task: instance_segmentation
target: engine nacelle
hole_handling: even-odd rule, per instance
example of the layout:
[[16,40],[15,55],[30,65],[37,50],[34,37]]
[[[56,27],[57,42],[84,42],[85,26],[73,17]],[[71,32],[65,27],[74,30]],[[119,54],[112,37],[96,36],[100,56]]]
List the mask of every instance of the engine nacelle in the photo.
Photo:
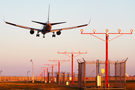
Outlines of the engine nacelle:
[[34,34],[34,30],[30,30],[30,34]]
[[59,35],[61,34],[61,31],[57,31],[56,34]]

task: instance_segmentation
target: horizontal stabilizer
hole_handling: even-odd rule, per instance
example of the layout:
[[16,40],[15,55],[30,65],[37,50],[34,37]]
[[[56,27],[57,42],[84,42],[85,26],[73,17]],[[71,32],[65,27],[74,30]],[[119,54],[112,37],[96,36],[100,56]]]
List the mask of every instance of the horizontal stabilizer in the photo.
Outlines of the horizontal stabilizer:
[[56,23],[51,23],[51,25],[62,24],[63,23],[67,23],[65,22],[58,22]]
[[[51,23],[51,25],[55,25],[65,23],[67,22],[58,22],[56,23]],[[44,25],[47,25],[47,23],[40,22],[36,21],[31,21],[37,23]]]
[[36,21],[31,21],[37,23],[44,25],[47,25],[47,23],[40,22]]

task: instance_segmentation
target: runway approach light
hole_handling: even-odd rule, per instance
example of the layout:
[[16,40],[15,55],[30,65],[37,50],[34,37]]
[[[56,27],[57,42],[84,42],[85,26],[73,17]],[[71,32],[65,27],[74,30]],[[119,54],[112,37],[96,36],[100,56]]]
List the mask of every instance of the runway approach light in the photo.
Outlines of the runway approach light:
[[94,34],[96,31],[94,28],[93,30]]
[[79,30],[82,32],[83,32],[83,29]]
[[130,31],[132,34],[133,30],[133,29],[131,29]]
[[106,29],[106,33],[108,33],[108,31],[110,30]]
[[118,29],[118,33],[122,32],[120,31],[122,30]]

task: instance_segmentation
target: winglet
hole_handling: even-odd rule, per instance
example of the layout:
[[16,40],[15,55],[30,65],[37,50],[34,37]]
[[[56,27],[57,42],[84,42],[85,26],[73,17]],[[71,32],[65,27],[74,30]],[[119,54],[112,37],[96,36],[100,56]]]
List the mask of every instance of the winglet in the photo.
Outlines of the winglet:
[[9,24],[5,19],[3,15],[3,21],[7,24]]
[[6,24],[6,22],[4,16],[3,15],[3,19]]
[[91,21],[91,17],[88,24],[89,25]]

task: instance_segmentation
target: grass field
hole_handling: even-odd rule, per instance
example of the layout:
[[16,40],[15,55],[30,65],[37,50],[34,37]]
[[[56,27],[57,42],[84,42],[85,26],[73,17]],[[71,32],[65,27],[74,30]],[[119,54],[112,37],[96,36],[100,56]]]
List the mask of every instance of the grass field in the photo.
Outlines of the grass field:
[[56,84],[50,83],[52,84],[40,83],[33,83],[35,84],[29,83],[15,83],[11,82],[13,83],[9,82],[7,83],[3,82],[5,83],[0,83],[0,90],[77,90],[77,88],[71,87],[65,87],[59,86]]
[[128,81],[127,80],[126,85],[127,90],[135,90],[135,81]]
[[[11,82],[13,83],[9,82],[1,82],[0,85],[0,90],[78,90],[78,88],[77,87],[69,86],[63,87],[65,86],[60,86],[54,83],[47,84],[45,83],[33,83],[35,84],[30,83],[26,83],[18,82],[20,83]],[[126,90],[135,90],[135,81],[130,81],[126,83]]]

